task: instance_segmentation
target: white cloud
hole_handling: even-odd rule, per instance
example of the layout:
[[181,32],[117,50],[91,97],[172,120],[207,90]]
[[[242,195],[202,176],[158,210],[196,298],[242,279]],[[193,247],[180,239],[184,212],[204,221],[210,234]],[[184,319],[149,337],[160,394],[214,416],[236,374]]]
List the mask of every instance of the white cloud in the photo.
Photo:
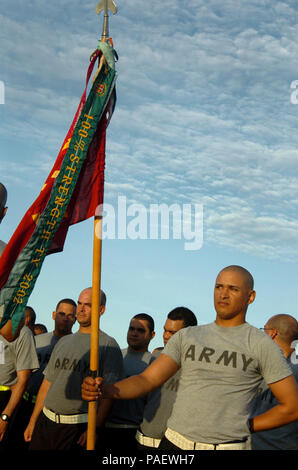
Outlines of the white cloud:
[[[259,0],[250,2],[189,0],[187,7],[176,0],[152,1],[149,8],[134,0],[119,4],[118,14],[110,18],[110,27],[119,56],[117,88],[118,102],[108,133],[106,171],[106,195],[110,200],[122,193],[132,200],[143,202],[202,202],[207,216],[205,241],[227,246],[235,244],[243,251],[267,257],[279,256],[275,245],[280,239],[280,253],[297,252],[296,245],[298,187],[296,138],[298,122],[295,106],[290,103],[290,82],[298,78],[297,9],[283,2]],[[41,2],[29,2],[26,20],[11,14],[11,7],[2,11],[0,37],[3,50],[2,68],[6,85],[7,103],[0,132],[4,138],[13,139],[18,128],[17,139],[34,142],[37,148],[32,155],[32,167],[46,173],[51,158],[55,159],[82,92],[89,56],[96,45],[94,26],[97,20],[101,32],[101,20],[93,18],[93,2]],[[59,11],[65,13],[56,21]],[[40,167],[39,155],[44,156]]]

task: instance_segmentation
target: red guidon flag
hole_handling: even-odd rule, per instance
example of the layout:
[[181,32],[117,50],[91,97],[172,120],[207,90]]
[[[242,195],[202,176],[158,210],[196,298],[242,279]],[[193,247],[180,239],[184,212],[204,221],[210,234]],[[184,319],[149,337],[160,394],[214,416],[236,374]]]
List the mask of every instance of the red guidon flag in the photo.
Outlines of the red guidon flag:
[[[105,155],[105,146],[106,128],[113,112],[116,99],[116,93],[114,89],[105,112],[102,117],[92,141],[90,145],[75,188],[63,219],[58,228],[47,252],[49,254],[62,251],[69,226],[84,220],[94,215],[97,206],[103,203],[104,171]],[[86,102],[86,96],[87,86],[95,63],[99,54],[93,57],[87,72],[86,86],[72,123],[65,138],[53,167],[44,184],[38,197],[27,211],[18,226],[5,248],[0,259],[0,291],[6,283],[13,267],[20,254],[32,236],[38,223],[39,218],[45,209],[49,200],[55,181],[60,172],[61,165],[68,150],[70,142],[79,119],[82,110]]]

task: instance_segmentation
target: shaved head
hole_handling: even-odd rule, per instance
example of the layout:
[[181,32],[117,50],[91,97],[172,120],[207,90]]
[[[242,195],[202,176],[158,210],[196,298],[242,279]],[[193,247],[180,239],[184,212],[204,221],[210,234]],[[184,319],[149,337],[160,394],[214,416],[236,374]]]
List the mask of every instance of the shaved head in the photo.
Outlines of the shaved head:
[[226,271],[231,271],[236,272],[240,274],[244,280],[249,290],[253,290],[254,286],[254,281],[253,277],[250,272],[241,266],[235,265],[230,265],[232,266],[228,266],[222,269],[219,274]]
[[278,330],[278,335],[281,341],[289,344],[293,341],[298,339],[298,323],[296,319],[292,316],[287,314],[277,314],[269,319],[266,325],[267,328],[274,329]]
[[[102,289],[100,292],[100,305],[102,306],[106,306],[106,295],[104,291]],[[90,287],[83,289],[84,290],[80,293],[83,294],[88,293],[91,297],[92,295],[92,287]]]

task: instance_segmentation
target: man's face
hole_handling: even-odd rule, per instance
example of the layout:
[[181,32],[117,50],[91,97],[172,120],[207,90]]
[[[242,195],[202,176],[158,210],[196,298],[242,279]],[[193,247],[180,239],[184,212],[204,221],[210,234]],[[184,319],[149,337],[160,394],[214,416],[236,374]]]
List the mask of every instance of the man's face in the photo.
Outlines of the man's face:
[[58,333],[67,334],[71,332],[72,327],[75,322],[76,318],[75,313],[76,315],[76,311],[75,306],[74,306],[68,303],[63,303],[63,302],[59,304],[57,311],[53,312],[53,318],[55,322],[55,329]]
[[164,326],[164,330],[163,337],[164,345],[165,347],[167,343],[172,336],[178,331],[184,327],[184,321],[180,319],[181,320],[175,320],[167,319],[165,324]]
[[221,320],[230,320],[235,319],[235,317],[245,317],[247,306],[255,299],[255,292],[249,288],[243,275],[236,271],[228,270],[220,272],[217,278],[214,290],[214,304],[217,315]]
[[150,331],[147,320],[137,319],[133,318],[130,323],[129,328],[127,334],[127,342],[129,346],[133,349],[137,351],[146,351],[150,342],[154,335],[154,333]]
[[78,323],[82,326],[86,327],[91,325],[91,316],[92,294],[92,290],[90,289],[86,289],[81,292],[77,304],[76,315]]

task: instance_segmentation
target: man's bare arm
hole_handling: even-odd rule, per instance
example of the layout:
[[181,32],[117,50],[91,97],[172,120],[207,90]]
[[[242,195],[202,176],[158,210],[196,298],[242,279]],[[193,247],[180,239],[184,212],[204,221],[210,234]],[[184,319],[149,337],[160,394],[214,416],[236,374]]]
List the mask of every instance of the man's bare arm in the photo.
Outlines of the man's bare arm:
[[255,432],[278,427],[293,421],[298,420],[298,388],[294,377],[291,375],[277,382],[268,385],[269,387],[276,398],[279,404],[275,406],[266,412],[253,418],[253,428]]
[[[26,388],[31,372],[32,371],[27,369],[23,370],[17,371],[17,382],[11,386],[11,393],[9,401],[5,407],[2,411],[3,414],[7,414],[10,418],[11,417],[16,408],[19,403]],[[0,423],[0,441],[2,440],[6,431],[8,423],[1,420]]]
[[28,381],[30,377],[31,371],[32,370],[27,369],[23,370],[17,371],[17,381],[15,384],[11,386],[11,395],[9,401],[6,406],[2,413],[6,414],[10,416],[11,416],[16,407],[20,401],[27,386]]
[[176,373],[179,367],[175,361],[165,354],[161,354],[157,359],[140,374],[129,377],[114,384],[102,384],[102,379],[96,379],[86,378],[82,385],[82,395],[83,399],[89,401],[96,400],[99,396],[103,398],[120,399],[134,399],[147,394],[154,389],[160,386]]
[[35,405],[30,419],[26,429],[25,430],[24,434],[24,438],[26,442],[30,442],[36,422],[41,411],[43,407],[46,396],[51,384],[51,382],[50,382],[45,379],[43,379],[43,381],[38,392]]

